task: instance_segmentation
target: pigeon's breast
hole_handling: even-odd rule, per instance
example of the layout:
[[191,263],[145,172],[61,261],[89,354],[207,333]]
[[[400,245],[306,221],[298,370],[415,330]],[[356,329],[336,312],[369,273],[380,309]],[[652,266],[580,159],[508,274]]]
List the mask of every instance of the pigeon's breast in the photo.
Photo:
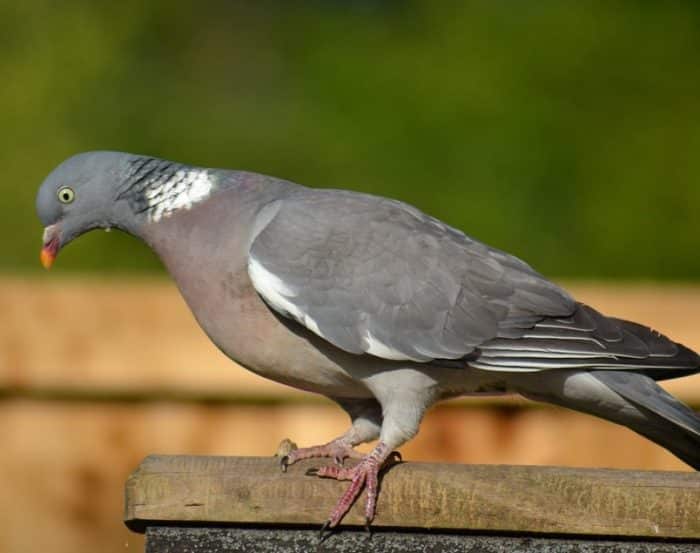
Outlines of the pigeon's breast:
[[365,397],[370,395],[364,385],[346,369],[355,363],[348,363],[346,357],[352,357],[297,325],[291,324],[272,311],[261,299],[253,287],[244,268],[232,271],[222,267],[216,278],[208,281],[195,271],[181,273],[176,276],[176,282],[199,324],[218,348],[237,363],[262,376],[301,389],[338,397]]
[[370,393],[360,379],[354,377],[349,369],[359,361],[302,328],[295,328],[269,308],[254,289],[247,270],[250,235],[254,226],[250,214],[223,196],[222,201],[202,203],[142,229],[143,238],[157,253],[173,278],[199,324],[216,346],[230,358],[252,371],[270,379],[302,389],[337,397],[368,397]]

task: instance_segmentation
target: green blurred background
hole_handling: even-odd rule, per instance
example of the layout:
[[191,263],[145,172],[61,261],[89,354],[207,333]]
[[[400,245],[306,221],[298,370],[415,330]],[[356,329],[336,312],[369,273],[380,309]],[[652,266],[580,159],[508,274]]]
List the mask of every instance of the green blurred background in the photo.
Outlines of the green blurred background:
[[[64,249],[50,275],[38,263],[42,229],[34,211],[34,195],[45,176],[64,159],[83,150],[112,149],[149,154],[198,165],[259,171],[313,186],[352,188],[403,199],[489,243],[518,255],[552,278],[593,280],[593,284],[570,283],[576,296],[608,313],[650,324],[700,352],[696,314],[700,309],[700,222],[700,1],[503,1],[199,1],[0,0],[0,189],[2,193],[0,279],[0,425],[4,455],[0,456],[0,552],[142,551],[142,541],[122,525],[123,483],[147,454],[269,455],[285,436],[302,445],[321,443],[345,430],[347,419],[336,407],[266,381],[232,365],[203,335],[147,247],[121,233],[92,232]],[[430,412],[418,437],[403,450],[407,459],[477,463],[513,463],[677,470],[684,465],[658,447],[620,427],[518,401],[506,403],[456,403]],[[697,409],[700,394],[697,378],[677,382],[671,390]],[[642,280],[696,281],[690,286],[631,283]]]
[[[520,255],[545,274],[558,277],[698,280],[700,272],[697,214],[700,210],[700,3],[689,2],[400,2],[396,1],[236,2],[123,1],[111,3],[84,1],[0,2],[0,155],[4,204],[0,227],[4,245],[0,271],[37,273],[41,228],[33,212],[34,193],[46,174],[63,159],[82,150],[111,149],[145,153],[200,165],[254,170],[314,186],[350,188],[401,198],[493,245]],[[148,249],[124,235],[93,233],[65,250],[56,271],[161,271]]]

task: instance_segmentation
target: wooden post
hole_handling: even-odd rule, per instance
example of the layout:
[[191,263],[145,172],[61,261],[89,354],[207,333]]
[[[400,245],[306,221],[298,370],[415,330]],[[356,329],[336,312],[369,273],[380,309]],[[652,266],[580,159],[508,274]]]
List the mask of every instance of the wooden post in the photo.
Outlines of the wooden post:
[[[691,552],[700,550],[700,477],[697,473],[577,469],[554,467],[402,463],[387,471],[382,481],[372,540],[407,552],[421,543],[433,546],[430,551],[470,551],[476,542],[486,552],[511,545],[520,551],[539,550],[543,543],[556,543],[560,551],[606,551],[601,544],[613,544],[617,551]],[[153,456],[146,458],[126,483],[125,523],[133,530],[147,532],[147,552],[185,550],[184,544],[194,542],[211,551],[224,551],[228,539],[251,551],[305,551],[317,543],[317,531],[348,483],[306,476],[304,471],[325,461],[319,460],[300,462],[283,474],[276,458]],[[323,545],[330,552],[340,541],[348,552],[354,542],[365,551],[368,537],[361,531],[335,535]],[[344,519],[343,525],[360,527],[364,524],[361,500]]]

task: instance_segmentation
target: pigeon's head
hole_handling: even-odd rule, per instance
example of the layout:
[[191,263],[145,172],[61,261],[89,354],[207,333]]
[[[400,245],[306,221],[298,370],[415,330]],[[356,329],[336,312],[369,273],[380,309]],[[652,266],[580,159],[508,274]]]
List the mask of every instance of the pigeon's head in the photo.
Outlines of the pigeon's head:
[[41,261],[45,268],[49,268],[61,248],[80,235],[94,228],[122,227],[124,202],[118,201],[119,191],[129,167],[135,156],[117,152],[90,152],[77,155],[66,160],[50,173],[40,187],[36,201],[37,214],[45,227],[41,255]]

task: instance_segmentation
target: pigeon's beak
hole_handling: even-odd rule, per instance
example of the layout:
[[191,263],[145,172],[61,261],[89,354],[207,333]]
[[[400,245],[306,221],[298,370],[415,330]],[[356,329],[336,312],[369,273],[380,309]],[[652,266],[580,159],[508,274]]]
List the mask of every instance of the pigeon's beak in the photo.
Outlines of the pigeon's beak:
[[43,234],[43,246],[40,255],[40,259],[41,263],[45,269],[50,269],[55,259],[60,247],[59,230],[60,230],[57,224],[53,224],[46,227]]

